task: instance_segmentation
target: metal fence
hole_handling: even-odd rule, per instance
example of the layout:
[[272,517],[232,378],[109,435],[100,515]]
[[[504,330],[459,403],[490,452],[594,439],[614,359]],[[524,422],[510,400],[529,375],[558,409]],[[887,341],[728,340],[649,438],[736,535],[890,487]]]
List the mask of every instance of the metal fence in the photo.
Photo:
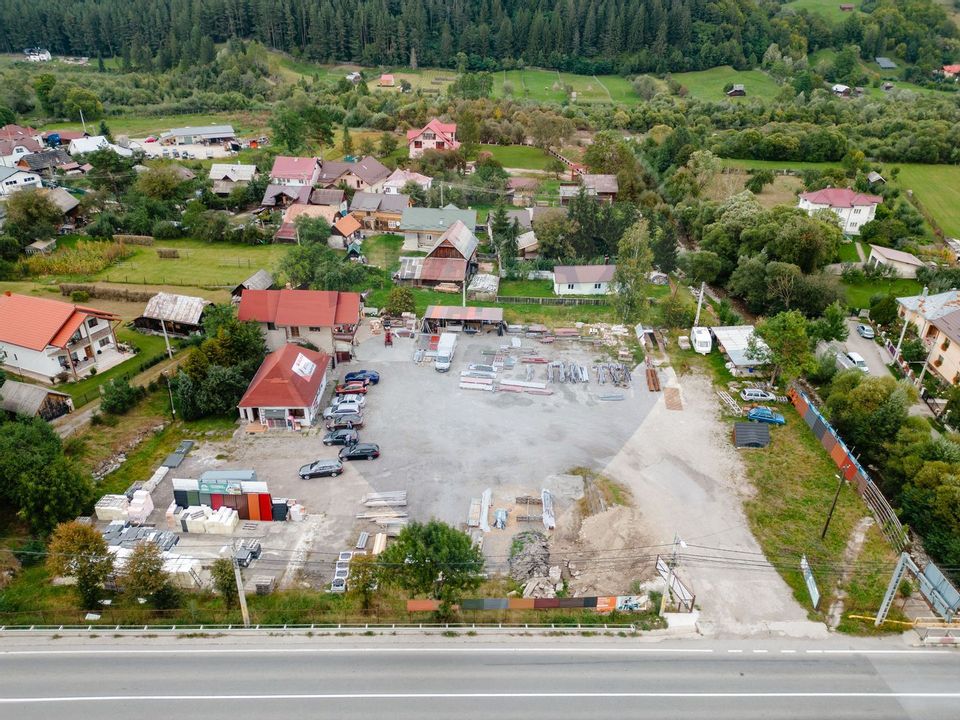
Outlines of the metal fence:
[[805,393],[794,385],[788,392],[790,398],[796,409],[840,470],[842,477],[855,488],[871,510],[878,523],[880,530],[897,551],[902,551],[907,543],[906,533],[895,511],[850,450],[832,427],[823,417]]
[[499,295],[495,298],[498,303],[509,304],[529,304],[546,305],[569,306],[601,306],[610,304],[606,298],[576,298],[554,297],[535,297],[503,296]]

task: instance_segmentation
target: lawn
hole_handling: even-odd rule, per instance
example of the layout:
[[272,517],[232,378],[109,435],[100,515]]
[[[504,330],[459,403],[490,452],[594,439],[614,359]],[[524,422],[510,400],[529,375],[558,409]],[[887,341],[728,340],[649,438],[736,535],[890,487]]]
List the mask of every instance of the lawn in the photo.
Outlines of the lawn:
[[891,293],[899,297],[919,294],[922,289],[921,283],[913,279],[898,278],[898,279],[870,280],[854,284],[842,282],[847,298],[847,305],[856,308],[864,308],[869,307],[870,298],[875,295]]
[[[214,286],[227,287],[236,285],[261,268],[271,271],[275,268],[288,248],[284,245],[265,245],[255,246],[227,243],[209,243],[188,239],[160,241],[154,247],[137,247],[133,256],[102,271],[95,276],[96,280],[126,283],[196,286]],[[175,259],[160,259],[155,251],[157,247],[178,249],[180,257]]]
[[902,188],[913,191],[915,197],[935,219],[947,236],[960,238],[960,166],[948,165],[932,165],[906,164],[900,166],[898,182]]
[[538,170],[545,170],[551,158],[543,149],[522,145],[479,145],[479,152],[489,152],[495,160],[505,167]]
[[755,98],[770,100],[774,99],[780,91],[780,87],[767,73],[757,70],[738,71],[729,66],[721,66],[702,71],[675,74],[671,77],[689,90],[690,95],[696,98],[709,101],[725,100],[724,87],[728,84],[745,84],[747,95],[743,98],[729,98],[733,100],[748,100]]
[[807,169],[817,169],[822,170],[833,167],[840,167],[840,162],[815,162],[784,160],[762,160],[746,159],[724,158],[722,162],[724,166],[746,169],[794,170],[799,171]]
[[102,385],[115,377],[136,373],[141,364],[165,352],[165,342],[161,336],[145,335],[122,327],[116,333],[118,342],[129,344],[139,348],[140,352],[131,358],[112,368],[74,383],[69,383],[59,386],[58,389],[71,395],[77,408],[97,398],[97,389]]
[[[171,128],[195,125],[231,124],[239,136],[260,135],[267,129],[268,110],[261,111],[239,111],[227,113],[214,113],[154,116],[144,115],[133,116],[123,115],[104,118],[111,131],[116,135],[122,134],[141,138],[151,134],[156,135]],[[81,125],[76,122],[46,124],[41,128],[45,131],[60,129],[81,130]]]
[[[814,14],[820,15],[826,19],[833,22],[839,22],[852,14],[860,11],[855,9],[854,13],[840,11],[840,2],[837,0],[792,0],[781,7],[796,10],[806,10]],[[859,6],[859,2],[854,2],[850,3]]]
[[403,237],[395,235],[378,235],[364,239],[362,243],[363,252],[369,263],[385,270],[392,272],[399,267],[398,259],[401,253],[401,248],[403,244]]
[[516,297],[554,297],[553,284],[548,280],[505,280],[500,283],[498,295]]
[[853,263],[860,262],[860,258],[857,249],[858,242],[845,242],[840,245],[839,252],[839,261],[845,263]]
[[[814,613],[799,565],[799,554],[806,554],[821,593],[819,618],[829,609],[843,565],[843,554],[852,531],[860,519],[869,515],[869,511],[851,486],[844,484],[825,540],[819,538],[837,487],[836,467],[810,430],[790,405],[778,406],[787,419],[787,426],[772,428],[772,444],[764,450],[745,450],[742,456],[756,494],[744,504],[749,524],[767,559],[775,565],[801,605]],[[850,594],[844,613],[875,614],[897,555],[877,531],[868,533],[859,558],[857,572],[843,584]]]

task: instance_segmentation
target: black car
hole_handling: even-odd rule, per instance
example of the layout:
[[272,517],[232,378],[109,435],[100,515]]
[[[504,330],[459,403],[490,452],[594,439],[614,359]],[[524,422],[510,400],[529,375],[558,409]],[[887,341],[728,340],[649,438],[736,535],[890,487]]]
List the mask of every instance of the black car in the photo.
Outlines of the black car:
[[379,383],[380,377],[378,372],[364,369],[346,374],[344,378],[344,383],[355,382],[359,381],[367,384],[371,384],[375,385]]
[[343,465],[341,461],[334,459],[321,459],[301,467],[298,473],[301,479],[309,479],[327,476],[337,476],[343,472]]
[[323,438],[323,444],[327,446],[336,445],[350,446],[359,443],[359,434],[354,428],[345,428],[328,432]]
[[379,457],[380,453],[379,445],[370,443],[360,443],[342,448],[339,454],[340,461],[363,459],[371,460]]

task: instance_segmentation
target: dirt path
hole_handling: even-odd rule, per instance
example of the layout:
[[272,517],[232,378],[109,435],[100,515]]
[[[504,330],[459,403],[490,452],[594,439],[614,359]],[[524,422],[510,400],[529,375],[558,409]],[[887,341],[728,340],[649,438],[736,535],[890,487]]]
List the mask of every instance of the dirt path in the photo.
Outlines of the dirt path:
[[[100,410],[100,400],[95,400],[83,406],[80,410],[56,419],[52,424],[60,437],[65,438],[73,434],[88,424],[93,414]],[[179,364],[181,357],[176,356],[147,369],[132,379],[131,384],[145,386],[158,377],[166,370],[174,368]]]
[[868,530],[875,522],[872,517],[866,516],[860,520],[854,528],[849,538],[840,563],[844,569],[836,584],[835,599],[828,612],[828,626],[834,630],[840,623],[847,594],[843,589],[853,572],[855,562],[861,552]]

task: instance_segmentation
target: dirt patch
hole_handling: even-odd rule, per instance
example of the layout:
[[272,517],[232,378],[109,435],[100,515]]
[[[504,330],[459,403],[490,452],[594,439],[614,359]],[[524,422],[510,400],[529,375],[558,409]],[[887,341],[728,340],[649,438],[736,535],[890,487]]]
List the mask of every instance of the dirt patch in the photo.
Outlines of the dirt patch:
[[[802,188],[802,181],[799,177],[788,175],[776,175],[773,183],[765,186],[763,190],[756,198],[763,207],[768,209],[778,205],[796,205],[796,192]],[[751,176],[746,172],[741,170],[728,170],[715,176],[705,189],[705,194],[709,199],[722,201],[740,193],[745,190],[745,184]]]
[[847,594],[843,588],[847,585],[853,572],[856,560],[859,556],[864,544],[868,530],[875,522],[872,517],[868,516],[861,519],[854,528],[848,540],[847,545],[842,556],[841,564],[844,569],[837,581],[835,598],[828,612],[828,625],[833,629],[837,628],[842,619],[844,604]]
[[623,485],[604,475],[585,467],[576,467],[569,470],[569,474],[582,477],[584,486],[584,496],[579,502],[580,516],[585,517],[605,512],[609,508],[620,505],[631,505],[633,500],[629,489]]

